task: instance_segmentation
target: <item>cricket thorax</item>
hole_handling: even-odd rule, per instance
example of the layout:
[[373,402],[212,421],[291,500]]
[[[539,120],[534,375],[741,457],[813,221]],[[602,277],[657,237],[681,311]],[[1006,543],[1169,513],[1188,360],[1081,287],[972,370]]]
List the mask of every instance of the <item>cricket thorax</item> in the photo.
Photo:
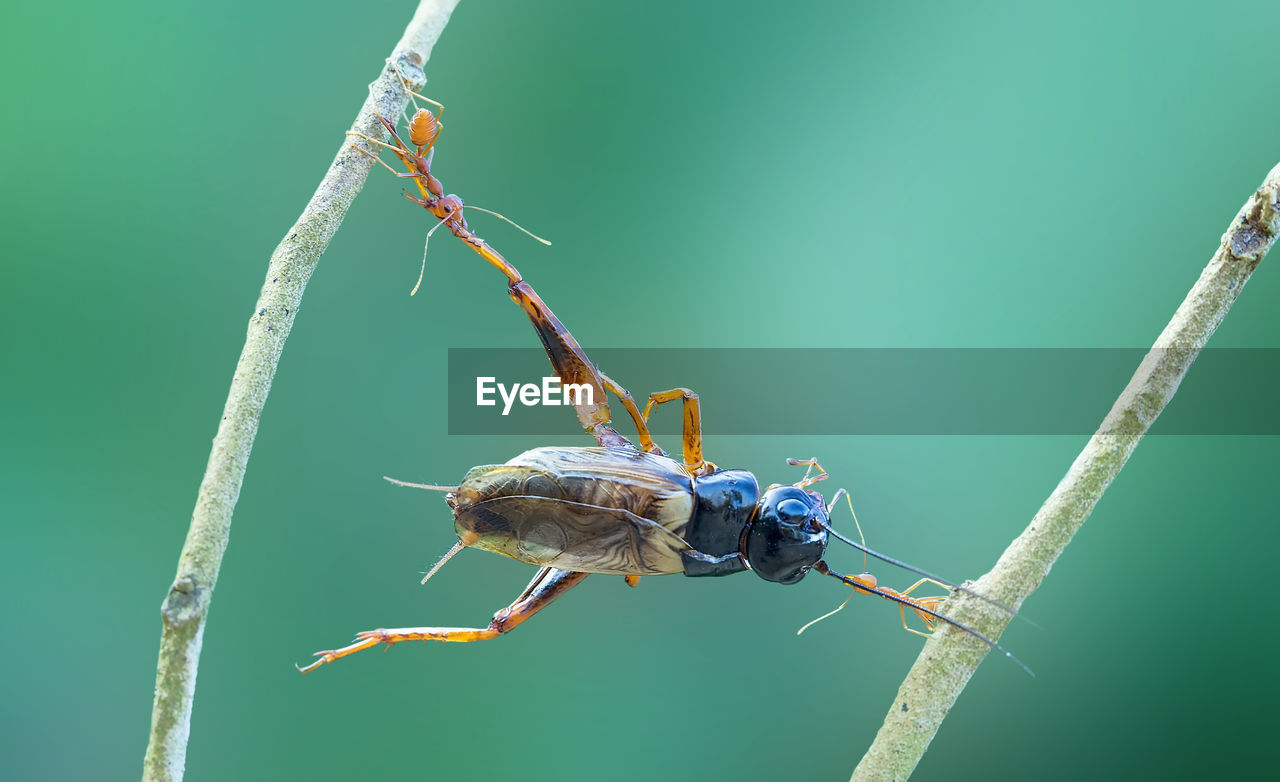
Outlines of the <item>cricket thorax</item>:
[[743,571],[748,568],[739,554],[743,532],[750,522],[760,496],[759,486],[754,476],[746,470],[722,470],[696,479],[694,486],[695,502],[693,516],[684,537],[693,549],[718,561],[693,557],[687,552],[682,554],[685,576],[721,576]]

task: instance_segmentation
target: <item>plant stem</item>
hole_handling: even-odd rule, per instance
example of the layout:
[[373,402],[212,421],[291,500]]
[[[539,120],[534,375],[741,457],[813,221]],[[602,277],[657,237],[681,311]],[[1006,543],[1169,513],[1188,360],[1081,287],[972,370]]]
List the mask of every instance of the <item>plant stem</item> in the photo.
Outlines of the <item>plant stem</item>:
[[[265,282],[249,322],[246,339],[232,381],[171,588],[161,607],[162,629],[150,737],[144,761],[143,782],[175,782],[183,777],[198,663],[208,609],[230,533],[230,525],[258,425],[284,345],[298,311],[307,281],[365,180],[373,161],[354,150],[344,135],[338,153],[303,212],[270,257]],[[400,114],[409,99],[393,62],[417,90],[426,80],[421,71],[458,0],[422,0],[379,78],[372,85],[351,129],[379,139],[386,137],[373,112],[392,118]]]
[[[977,592],[1018,608],[1040,583],[1179,386],[1188,369],[1232,306],[1247,280],[1275,241],[1280,224],[1280,168],[1277,164],[1232,221],[1218,249],[1101,424],[1024,532],[1009,545],[992,570],[972,585]],[[880,731],[852,775],[853,780],[904,780],[911,774],[943,720],[989,648],[971,636],[944,624],[928,641],[901,686]],[[950,617],[996,639],[1013,617],[981,601],[958,592],[948,599]]]

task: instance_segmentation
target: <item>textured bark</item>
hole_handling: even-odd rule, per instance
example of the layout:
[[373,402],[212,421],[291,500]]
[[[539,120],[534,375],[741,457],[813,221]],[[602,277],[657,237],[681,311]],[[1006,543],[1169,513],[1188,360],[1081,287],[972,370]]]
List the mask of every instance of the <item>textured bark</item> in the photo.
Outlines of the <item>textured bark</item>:
[[[229,538],[231,521],[262,412],[285,343],[299,309],[307,281],[362,185],[373,163],[368,157],[352,149],[346,136],[341,136],[341,148],[302,214],[272,254],[263,287],[249,321],[248,330],[201,484],[174,581],[161,607],[162,631],[149,745],[145,754],[143,778],[146,782],[175,782],[183,777],[199,657],[209,605]],[[372,85],[351,129],[380,139],[385,135],[373,112],[389,117],[398,117],[409,100],[397,70],[417,88],[426,81],[421,70],[458,0],[422,0],[379,78]]]
[[[1280,165],[1275,167],[1241,209],[1222,238],[1220,246],[1095,433],[1023,533],[1010,544],[992,570],[972,584],[973,590],[1017,608],[1038,586],[1177,389],[1190,366],[1236,300],[1248,278],[1274,243],[1280,224]],[[879,733],[852,775],[853,780],[904,780],[911,774],[943,720],[989,648],[973,637],[944,624],[925,645],[901,686]],[[984,602],[959,593],[948,601],[948,616],[996,639],[1012,617]],[[969,775],[982,775],[976,768]]]

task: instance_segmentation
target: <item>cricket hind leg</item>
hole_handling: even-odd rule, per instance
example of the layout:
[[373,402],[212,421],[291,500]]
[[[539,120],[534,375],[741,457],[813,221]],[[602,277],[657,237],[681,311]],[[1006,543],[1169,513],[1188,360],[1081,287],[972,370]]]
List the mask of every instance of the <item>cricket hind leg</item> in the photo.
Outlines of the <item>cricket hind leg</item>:
[[509,278],[509,295],[526,314],[543,344],[554,373],[559,377],[562,385],[576,384],[588,390],[589,394],[579,393],[574,404],[576,414],[585,430],[593,435],[601,446],[630,446],[629,441],[610,426],[611,416],[606,395],[606,387],[602,376],[575,339],[530,286],[519,277],[519,273],[508,263],[500,267]]
[[[409,198],[432,211],[440,220],[449,220],[450,231],[468,243],[484,260],[497,269],[508,279],[508,295],[525,313],[543,344],[553,369],[563,385],[577,385],[589,393],[579,392],[574,403],[575,411],[583,428],[603,447],[633,447],[627,439],[610,426],[611,417],[602,376],[576,340],[511,263],[485,241],[470,231],[461,215],[462,201],[455,196],[431,197],[428,185],[420,176],[415,181],[423,193],[423,199]],[[409,152],[391,124],[379,117],[397,145],[390,147],[410,169],[426,172],[427,162]],[[647,432],[632,403],[628,411],[643,431]],[[432,187],[438,187],[438,183],[431,177]]]
[[486,628],[420,627],[387,629],[359,632],[355,642],[343,648],[316,653],[317,661],[298,669],[302,673],[307,673],[321,666],[363,650],[383,644],[389,646],[403,641],[432,640],[447,642],[473,642],[493,639],[513,629],[583,580],[589,574],[547,567],[540,570],[522,593],[512,604],[496,613]]

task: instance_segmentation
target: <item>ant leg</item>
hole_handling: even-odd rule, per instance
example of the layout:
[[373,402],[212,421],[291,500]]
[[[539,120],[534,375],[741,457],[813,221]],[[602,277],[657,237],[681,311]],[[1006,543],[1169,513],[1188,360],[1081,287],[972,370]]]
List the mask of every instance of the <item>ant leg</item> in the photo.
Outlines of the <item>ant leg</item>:
[[[394,169],[383,161],[378,155],[371,151],[352,143],[351,148],[362,153],[385,168],[395,176],[403,178],[417,178],[423,175],[416,172],[400,172]],[[380,145],[396,151],[396,148],[392,146],[367,137],[362,134],[349,132],[348,135],[356,135],[364,138],[371,143]]]
[[666,454],[654,442],[646,422],[632,396],[629,392],[603,373],[599,373],[600,378],[606,389],[614,394],[626,410],[636,427],[641,449],[647,453]]
[[700,404],[698,395],[689,388],[678,388],[651,394],[642,416],[646,422],[653,408],[657,405],[679,399],[683,400],[683,432],[682,447],[685,467],[692,474],[703,474],[716,470],[715,465],[704,460],[701,439]]
[[[945,590],[949,593],[953,587],[929,577],[925,577],[920,579],[907,589],[899,593],[904,596],[908,595],[917,588],[926,583],[931,584]],[[936,596],[937,601],[945,600],[945,596]],[[936,598],[924,598],[919,601],[934,599]]]
[[[802,465],[808,467],[804,476],[801,480],[795,484],[796,487],[803,489],[813,484],[828,479],[828,474],[814,458],[803,460],[788,458],[786,463],[793,466]],[[819,474],[810,478],[810,472],[816,468]]]
[[[898,606],[903,627],[907,631],[923,637],[929,637],[936,627],[938,620],[934,617],[921,611],[913,609],[925,624],[930,632],[924,632],[908,627],[905,615],[905,605],[899,602]],[[950,592],[950,587],[938,581],[926,577],[917,581],[905,590],[898,592],[881,586],[880,590],[905,598],[909,597],[910,593],[922,585],[928,583]],[[936,611],[938,607],[947,599],[945,595],[920,598],[912,598],[911,602],[916,603],[925,608]]]
[[438,122],[445,108],[443,104],[430,98],[406,88],[406,91],[409,95],[417,98],[436,107],[437,111],[435,115]]
[[410,127],[418,117],[424,113],[430,117],[430,125],[434,130],[430,144],[423,145],[428,146],[434,143],[443,129],[442,117],[444,108],[443,104],[411,90],[406,89],[407,94],[415,98],[419,98],[437,108],[437,112],[433,114],[428,110],[423,109],[417,105],[416,100],[413,103],[415,110],[414,118],[407,121]]
[[[407,174],[398,172],[383,163],[392,173],[402,177],[408,176],[413,177],[423,176],[429,172],[429,161],[424,160],[419,164],[417,156],[402,147],[375,139],[357,131],[347,131],[346,135],[360,138],[370,144],[391,150],[411,171]],[[352,148],[360,151],[366,155],[381,162],[379,156],[372,151],[353,144]]]
[[400,69],[398,64],[388,57],[387,62],[393,68],[400,79],[403,87],[406,93],[411,96],[422,100],[438,108],[437,118],[442,115],[444,109],[444,105],[438,102],[412,90],[410,86],[411,82]]
[[[402,150],[395,145],[373,138],[363,133],[356,131],[347,131],[345,135],[358,137],[371,144],[389,149],[396,153]],[[353,147],[359,149],[361,147]]]
[[394,142],[393,144],[374,139],[360,132],[348,131],[347,135],[360,137],[370,144],[391,150],[406,167],[409,174],[398,173],[369,150],[361,149],[363,153],[378,160],[386,168],[397,176],[414,178],[415,183],[425,202],[433,202],[443,194],[442,184],[430,173],[431,154],[424,157],[411,151],[399,136],[393,123],[375,113],[377,118]]
[[[352,148],[364,154],[381,165],[396,177],[413,179],[424,199],[419,199],[405,194],[414,202],[429,208],[442,190],[439,181],[424,168],[419,168],[399,150],[389,145],[383,144],[392,150],[406,165],[411,170],[406,173],[397,171],[387,164],[376,153],[353,144]],[[382,143],[375,140],[368,139],[374,143]]]
[[[945,600],[947,596],[936,596],[921,598],[911,598],[910,593],[923,584],[928,582],[947,590],[946,585],[929,578],[922,578],[906,590],[901,592],[879,585],[875,576],[869,573],[846,576],[841,580],[854,588],[855,594],[876,595],[897,603],[902,621],[903,628],[909,632],[927,638],[936,627],[938,619],[926,613],[916,609],[918,607],[934,611]],[[930,632],[923,632],[909,627],[905,615],[905,607],[911,607],[922,620]],[[824,563],[822,568],[818,568],[818,572],[826,572]]]
[[417,627],[413,628],[381,629],[358,633],[356,642],[341,649],[319,652],[315,656],[321,659],[299,669],[301,673],[307,673],[319,667],[351,654],[382,644],[390,645],[411,640],[433,640],[451,642],[471,642],[493,639],[517,626],[584,579],[589,574],[550,568],[542,568],[519,597],[509,606],[497,612],[486,628]]
[[408,165],[412,168],[421,168],[413,164],[420,161],[420,157],[415,155],[403,141],[398,134],[395,124],[383,117],[375,111],[374,115],[395,143],[391,144],[370,137],[358,131],[347,131],[346,135],[358,136],[370,143],[390,149]]

